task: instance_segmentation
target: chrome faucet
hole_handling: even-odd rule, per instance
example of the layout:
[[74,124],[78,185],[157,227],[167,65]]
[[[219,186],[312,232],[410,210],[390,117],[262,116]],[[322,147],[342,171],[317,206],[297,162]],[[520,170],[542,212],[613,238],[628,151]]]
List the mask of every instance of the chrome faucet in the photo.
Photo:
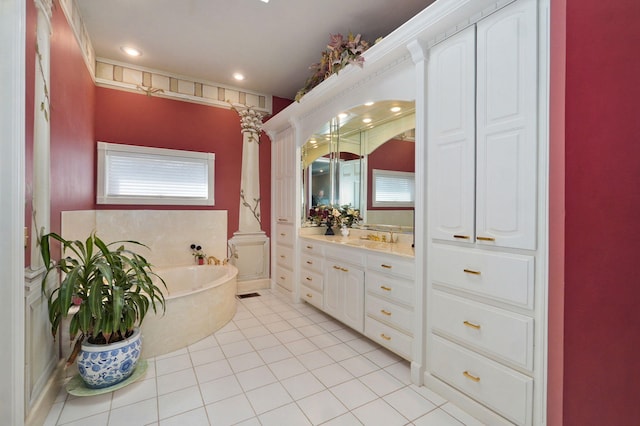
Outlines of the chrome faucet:
[[210,264],[219,265],[221,264],[221,261],[215,257],[213,256],[209,256],[207,259],[207,264],[212,265]]

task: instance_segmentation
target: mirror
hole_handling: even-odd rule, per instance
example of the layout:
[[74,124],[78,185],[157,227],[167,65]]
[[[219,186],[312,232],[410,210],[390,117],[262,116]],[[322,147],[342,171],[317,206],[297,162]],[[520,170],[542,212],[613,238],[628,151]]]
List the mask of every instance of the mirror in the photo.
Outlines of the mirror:
[[369,227],[384,226],[394,226],[412,232],[414,217],[413,213],[415,148],[415,102],[399,101],[382,101],[355,107],[334,117],[308,139],[302,148],[303,187],[303,224],[307,220],[310,209],[318,205],[348,205],[359,210],[363,219],[360,225]]

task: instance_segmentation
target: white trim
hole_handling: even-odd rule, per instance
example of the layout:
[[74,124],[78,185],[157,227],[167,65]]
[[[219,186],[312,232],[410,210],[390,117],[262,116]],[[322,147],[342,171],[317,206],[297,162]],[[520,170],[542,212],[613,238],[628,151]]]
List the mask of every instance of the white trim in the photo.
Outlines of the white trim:
[[26,0],[0,1],[0,51],[4,52],[4,60],[0,62],[0,146],[0,191],[6,208],[0,209],[0,234],[4,237],[0,241],[0,312],[0,320],[10,332],[6,342],[10,346],[0,351],[0,364],[5,367],[0,372],[0,412],[4,423],[19,426],[24,424],[25,410],[24,375],[24,217],[25,193],[24,189],[25,175],[25,58]]

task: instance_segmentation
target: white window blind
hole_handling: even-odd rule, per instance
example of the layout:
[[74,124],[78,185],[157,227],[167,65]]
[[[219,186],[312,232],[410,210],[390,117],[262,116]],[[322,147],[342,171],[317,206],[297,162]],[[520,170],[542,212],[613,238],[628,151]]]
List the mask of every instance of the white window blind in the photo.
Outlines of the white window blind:
[[186,205],[214,205],[214,154],[186,151],[144,147],[98,142],[98,204],[163,204]]
[[372,190],[372,207],[414,207],[415,183],[415,175],[411,172],[403,172],[374,169],[372,172],[373,183]]

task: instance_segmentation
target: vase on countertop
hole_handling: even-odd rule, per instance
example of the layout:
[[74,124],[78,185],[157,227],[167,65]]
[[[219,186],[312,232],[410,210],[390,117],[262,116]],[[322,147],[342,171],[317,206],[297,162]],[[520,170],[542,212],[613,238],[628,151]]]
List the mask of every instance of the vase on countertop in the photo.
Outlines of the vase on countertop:
[[342,225],[341,230],[341,235],[344,237],[348,237],[350,232],[349,233],[349,229],[346,225]]

